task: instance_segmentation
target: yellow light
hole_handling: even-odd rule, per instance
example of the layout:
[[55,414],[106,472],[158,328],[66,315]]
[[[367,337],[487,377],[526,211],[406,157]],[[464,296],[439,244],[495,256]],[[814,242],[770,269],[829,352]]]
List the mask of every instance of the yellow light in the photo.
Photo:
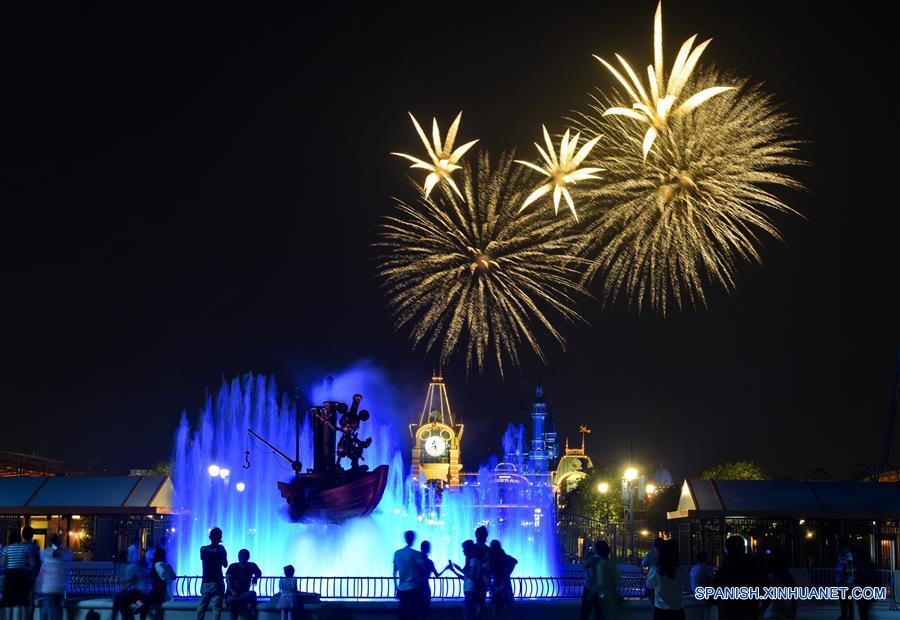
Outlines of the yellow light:
[[436,118],[433,119],[432,130],[433,146],[429,141],[421,127],[413,115],[409,115],[432,163],[407,154],[395,152],[390,154],[412,161],[411,168],[425,170],[429,172],[426,178],[423,188],[426,199],[435,185],[442,181],[446,182],[461,199],[462,194],[450,175],[455,171],[462,168],[457,162],[478,140],[471,141],[457,148],[453,149],[461,118],[461,111],[452,123],[444,141],[441,140]]
[[639,474],[638,470],[633,467],[628,467],[625,471],[623,476],[626,481],[633,481],[637,479]]
[[651,483],[648,483],[645,488],[645,490],[646,494],[650,495],[654,494],[657,490],[655,485]]
[[800,525],[804,525],[805,523],[805,519],[800,519],[799,522]]
[[813,532],[810,530],[809,529],[806,533],[806,538],[809,539],[813,538]]
[[75,514],[77,515],[72,515],[72,519],[75,520],[80,520],[82,518],[81,515],[79,515]]
[[649,535],[649,531],[646,529],[642,529],[640,532],[641,536],[643,536],[645,537]]
[[609,491],[609,487],[608,483],[604,482],[600,482],[597,487],[599,492],[603,494],[607,493]]
[[646,162],[647,155],[659,134],[665,130],[670,116],[684,116],[718,94],[735,89],[731,87],[714,86],[703,90],[684,100],[679,107],[675,107],[701,55],[712,39],[708,39],[694,48],[695,34],[683,43],[677,55],[669,77],[665,80],[663,63],[662,10],[660,1],[655,14],[654,23],[654,64],[648,67],[649,89],[645,89],[642,81],[622,56],[615,54],[629,79],[622,75],[613,65],[596,55],[593,56],[603,64],[623,87],[633,102],[632,107],[610,107],[603,115],[619,115],[634,119],[648,126],[642,145],[643,158]]
[[591,179],[599,179],[594,174],[605,169],[594,167],[580,167],[601,136],[589,140],[576,152],[581,133],[577,133],[570,138],[570,130],[566,130],[561,140],[558,157],[555,151],[548,130],[543,125],[543,134],[547,150],[545,151],[537,142],[535,145],[545,163],[542,167],[520,159],[515,161],[532,169],[547,177],[547,181],[532,192],[526,199],[520,208],[520,212],[538,199],[552,191],[555,213],[558,214],[560,198],[564,197],[576,221],[578,218],[572,197],[567,186],[574,185],[578,182]]

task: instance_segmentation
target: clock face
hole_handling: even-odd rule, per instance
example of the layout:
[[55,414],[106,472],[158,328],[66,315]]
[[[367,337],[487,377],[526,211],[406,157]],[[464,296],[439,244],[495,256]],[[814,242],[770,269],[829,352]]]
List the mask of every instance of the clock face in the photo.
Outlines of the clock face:
[[446,443],[444,439],[439,436],[434,435],[428,437],[425,441],[424,448],[427,454],[433,457],[438,457],[444,454],[446,447]]

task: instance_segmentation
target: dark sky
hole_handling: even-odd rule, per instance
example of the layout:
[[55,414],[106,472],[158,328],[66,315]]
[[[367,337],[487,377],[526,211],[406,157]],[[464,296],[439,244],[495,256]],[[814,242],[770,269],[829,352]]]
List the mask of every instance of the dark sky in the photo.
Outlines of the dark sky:
[[[0,448],[39,453],[78,465],[95,456],[115,465],[141,467],[168,456],[179,413],[199,408],[205,389],[241,372],[274,373],[284,387],[368,356],[403,382],[428,379],[433,363],[391,330],[374,275],[372,243],[379,217],[391,210],[390,196],[406,192],[404,164],[386,153],[419,150],[405,112],[447,120],[464,109],[463,136],[479,137],[488,149],[529,148],[543,121],[558,127],[564,114],[586,102],[585,92],[610,80],[590,54],[620,51],[640,67],[650,62],[653,2],[595,2],[527,8],[521,3],[367,3],[367,9],[331,1],[298,13],[155,12],[133,3],[77,8],[71,4],[0,17],[2,92],[2,415]],[[459,365],[447,370],[454,405],[467,421],[467,461],[483,457],[540,375],[562,433],[574,437],[581,421],[594,427],[589,446],[596,459],[622,462],[632,441],[637,459],[650,466],[663,461],[678,478],[726,460],[756,458],[774,475],[801,475],[816,465],[845,476],[856,463],[875,463],[881,450],[898,345],[897,46],[883,4],[799,2],[670,2],[664,6],[668,57],[692,33],[716,37],[704,58],[765,82],[800,120],[796,136],[811,141],[804,154],[814,165],[798,174],[810,192],[787,197],[808,218],[780,217],[786,243],[766,242],[764,267],[746,266],[734,296],[713,295],[709,310],[662,318],[636,315],[625,308],[584,307],[592,327],[567,330],[569,352],[551,351],[549,368],[528,364],[521,374],[467,378]],[[900,441],[894,439],[894,463],[900,463]],[[422,406],[410,401],[410,418]]]

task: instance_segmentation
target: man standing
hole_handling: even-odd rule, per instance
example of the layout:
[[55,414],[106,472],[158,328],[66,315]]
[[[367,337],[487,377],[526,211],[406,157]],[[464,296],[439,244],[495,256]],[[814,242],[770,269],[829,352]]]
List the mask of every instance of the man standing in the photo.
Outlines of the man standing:
[[619,572],[615,561],[610,559],[610,548],[606,540],[597,540],[593,546],[591,554],[580,564],[586,571],[586,577],[579,618],[583,620],[588,620],[593,610],[595,618],[606,620],[614,620],[619,602]]
[[31,544],[22,541],[22,536],[19,530],[15,530],[11,533],[9,543],[0,554],[0,566],[3,570],[3,607],[10,609],[10,617],[14,620],[19,619],[24,620],[27,616],[27,611],[29,604],[29,589],[30,575],[32,568],[32,559]]
[[[840,538],[835,573],[835,579],[836,585],[851,588],[856,585],[856,574],[854,553],[850,550],[847,538]],[[840,600],[841,620],[853,620],[854,612],[853,601],[847,597]]]
[[[722,565],[715,575],[713,582],[713,587],[757,587],[761,590],[768,585],[768,580],[762,570],[753,559],[746,554],[745,541],[741,536],[733,535],[727,538],[725,542],[726,556]],[[752,599],[742,600],[738,599],[718,600],[719,620],[756,620],[765,610],[770,601],[763,601],[761,606],[759,601]]]
[[397,596],[399,600],[399,620],[415,620],[418,615],[418,596],[419,590],[425,578],[425,569],[424,558],[420,552],[412,548],[416,535],[414,531],[406,531],[404,535],[406,546],[396,551],[393,560],[393,574]]
[[33,540],[35,531],[31,526],[25,526],[22,530],[22,541],[30,546],[31,564],[31,568],[29,574],[29,592],[28,594],[29,602],[27,611],[29,619],[34,617],[35,603],[35,590],[36,580],[40,570],[42,562],[40,545]]
[[475,585],[477,589],[479,605],[478,618],[480,619],[484,617],[490,574],[485,570],[490,550],[487,540],[489,533],[487,527],[483,525],[476,528],[475,533],[476,540],[474,548],[477,561],[482,565],[482,578],[477,579]]
[[238,562],[230,565],[226,572],[227,597],[226,601],[231,613],[232,620],[237,620],[242,613],[248,614],[252,618],[256,618],[257,612],[256,592],[251,589],[262,575],[261,571],[257,565],[250,561],[250,552],[246,549],[241,549],[238,553]]
[[197,611],[197,620],[202,620],[211,602],[214,608],[214,620],[220,620],[225,589],[223,573],[223,568],[228,566],[226,549],[221,545],[222,533],[221,528],[215,527],[209,532],[210,545],[201,547],[200,554],[202,565],[202,578],[200,591],[201,599]]

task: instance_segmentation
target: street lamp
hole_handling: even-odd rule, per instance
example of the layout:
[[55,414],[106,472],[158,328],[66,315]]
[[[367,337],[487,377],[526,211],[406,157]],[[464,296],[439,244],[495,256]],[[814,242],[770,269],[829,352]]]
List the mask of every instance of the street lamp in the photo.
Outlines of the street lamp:
[[652,495],[657,491],[656,486],[652,483],[647,483],[645,487],[645,493],[648,495]]
[[609,490],[609,484],[605,482],[600,482],[597,487],[598,491],[602,494],[606,494]]
[[630,542],[630,557],[634,560],[635,552],[635,526],[634,513],[635,495],[637,495],[639,500],[643,500],[645,492],[650,485],[645,486],[643,477],[635,466],[629,464],[623,472],[622,477],[622,496],[623,502],[624,522],[627,538]]

